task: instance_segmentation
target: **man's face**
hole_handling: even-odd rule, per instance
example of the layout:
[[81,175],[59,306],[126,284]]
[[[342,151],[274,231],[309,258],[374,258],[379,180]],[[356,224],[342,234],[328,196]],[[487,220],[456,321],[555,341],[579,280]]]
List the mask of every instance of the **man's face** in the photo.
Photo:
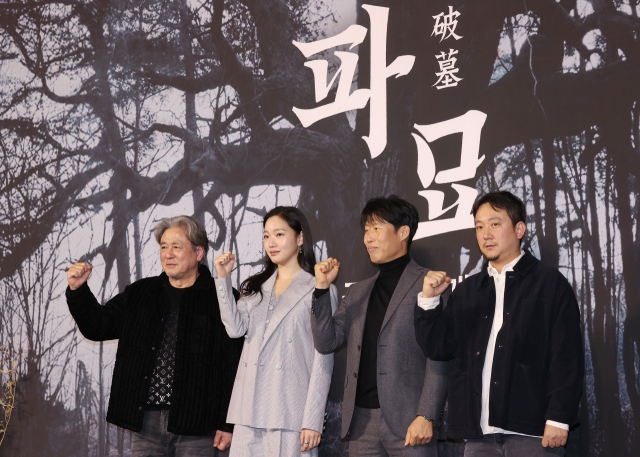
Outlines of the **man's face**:
[[176,281],[188,280],[197,276],[198,267],[198,263],[202,258],[204,254],[204,248],[200,246],[194,250],[183,229],[179,227],[173,227],[166,230],[161,237],[160,250],[160,258],[163,269],[170,279],[172,284]]
[[526,230],[526,225],[522,222],[518,222],[515,226],[504,209],[495,209],[487,203],[480,206],[475,217],[475,225],[477,242],[482,253],[492,264],[496,269],[501,270],[503,266],[515,259],[520,255],[520,241],[524,235]]
[[396,231],[393,225],[385,221],[375,219],[365,223],[364,242],[370,257],[371,262],[375,264],[382,264],[403,256],[407,251],[407,242],[410,230],[408,226],[402,226]]

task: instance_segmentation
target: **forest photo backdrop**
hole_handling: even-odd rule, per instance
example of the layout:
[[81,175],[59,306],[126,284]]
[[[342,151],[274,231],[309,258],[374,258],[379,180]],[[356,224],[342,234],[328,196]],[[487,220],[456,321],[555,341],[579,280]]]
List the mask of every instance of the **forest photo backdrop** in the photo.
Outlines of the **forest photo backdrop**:
[[[81,259],[95,265],[90,285],[103,302],[137,279],[161,272],[151,229],[164,216],[188,213],[206,223],[213,253],[231,249],[239,256],[235,285],[261,267],[261,217],[275,204],[297,205],[310,219],[319,259],[331,255],[342,260],[340,288],[372,274],[357,219],[366,199],[395,192],[419,208],[422,226],[411,252],[422,265],[450,272],[457,281],[478,270],[482,260],[469,225],[468,208],[476,195],[499,189],[512,191],[525,201],[530,215],[525,247],[544,261],[559,268],[573,285],[581,307],[587,371],[579,425],[570,435],[568,456],[640,455],[640,204],[640,0],[406,0],[402,1],[284,0],[1,0],[0,15],[0,346],[5,346],[17,370],[16,406],[0,449],[3,456],[128,456],[129,434],[103,422],[117,342],[92,343],[83,339],[69,316],[64,297],[66,266]],[[328,409],[331,414],[320,452],[323,456],[344,455],[337,435],[345,355],[339,352]],[[461,455],[461,443],[442,443],[442,455]],[[0,380],[4,387],[10,376],[1,371]]]

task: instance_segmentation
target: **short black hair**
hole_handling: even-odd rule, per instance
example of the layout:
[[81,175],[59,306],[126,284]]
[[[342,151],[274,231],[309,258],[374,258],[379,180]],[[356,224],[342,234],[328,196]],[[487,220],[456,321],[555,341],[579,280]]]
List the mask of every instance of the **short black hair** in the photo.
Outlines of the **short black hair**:
[[480,207],[485,204],[489,204],[494,210],[505,210],[511,221],[514,227],[518,222],[522,222],[526,224],[526,211],[524,203],[518,197],[507,191],[497,191],[495,192],[488,193],[476,199],[472,208],[473,217],[475,218],[477,212]]
[[403,199],[395,195],[391,195],[387,197],[376,197],[368,200],[361,213],[360,222],[363,229],[367,223],[374,222],[379,220],[387,222],[393,225],[396,231],[401,227],[405,225],[409,227],[410,233],[408,239],[407,250],[411,245],[412,240],[417,230],[419,218],[418,212],[414,205]]

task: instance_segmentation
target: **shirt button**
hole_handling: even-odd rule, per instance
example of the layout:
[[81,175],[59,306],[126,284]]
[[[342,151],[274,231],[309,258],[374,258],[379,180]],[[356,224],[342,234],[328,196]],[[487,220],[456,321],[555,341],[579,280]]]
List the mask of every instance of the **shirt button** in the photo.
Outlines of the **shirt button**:
[[227,304],[228,302],[226,298],[224,298],[223,301],[224,304]]
[[359,350],[361,350],[361,346],[359,345],[357,345],[357,350],[361,351]]
[[354,378],[357,378],[357,374],[355,371],[353,374]]
[[138,409],[141,410],[144,408],[141,406],[140,405]]
[[494,385],[498,385],[498,381],[494,381]]
[[152,352],[154,349],[155,351],[155,347],[151,347]]
[[148,376],[144,376],[145,381],[147,378],[148,380]]
[[243,363],[243,367],[246,367],[247,365],[244,361]]
[[483,318],[487,319],[488,316],[486,315],[484,315]]
[[217,287],[219,288],[218,289],[221,291],[223,291],[224,290],[222,285],[221,285]]
[[503,348],[503,345],[498,345],[498,348]]
[[475,353],[476,356],[479,356],[480,354],[479,350],[478,352]]
[[270,321],[268,318],[266,321],[267,325]]
[[277,366],[276,364],[276,368],[279,370],[281,370],[282,367],[279,363]]
[[286,341],[289,343],[293,342],[292,341],[292,339],[290,338],[286,338]]
[[269,310],[273,310],[274,307],[273,306],[269,306],[268,310],[269,308]]

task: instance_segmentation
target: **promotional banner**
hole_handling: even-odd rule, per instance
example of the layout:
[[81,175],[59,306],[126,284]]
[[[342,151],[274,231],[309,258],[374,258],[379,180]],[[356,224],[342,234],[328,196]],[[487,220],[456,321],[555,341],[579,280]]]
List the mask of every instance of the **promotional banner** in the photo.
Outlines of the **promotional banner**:
[[[296,205],[309,219],[317,261],[332,257],[342,262],[336,285],[343,296],[348,286],[377,272],[364,249],[360,213],[368,198],[396,194],[415,205],[421,216],[410,254],[420,265],[449,273],[453,288],[481,269],[484,260],[477,245],[471,208],[476,198],[494,190],[509,190],[525,202],[528,220],[523,248],[564,275],[574,289],[581,311],[586,374],[577,427],[571,429],[566,451],[569,456],[632,456],[640,454],[640,205],[640,0],[405,0],[401,1],[305,0],[0,0],[0,405],[0,455],[5,456],[130,456],[131,432],[104,422],[118,341],[91,342],[81,335],[65,303],[66,269],[79,260],[94,265],[88,285],[102,304],[134,281],[162,273],[153,227],[163,217],[189,214],[205,224],[211,249],[205,263],[212,268],[215,255],[228,250],[238,256],[231,280],[235,287],[262,268],[262,217],[276,205]],[[347,443],[340,440],[341,402],[345,376],[345,350],[337,351],[320,456],[347,456]],[[440,441],[440,456],[462,456],[464,441]]]

